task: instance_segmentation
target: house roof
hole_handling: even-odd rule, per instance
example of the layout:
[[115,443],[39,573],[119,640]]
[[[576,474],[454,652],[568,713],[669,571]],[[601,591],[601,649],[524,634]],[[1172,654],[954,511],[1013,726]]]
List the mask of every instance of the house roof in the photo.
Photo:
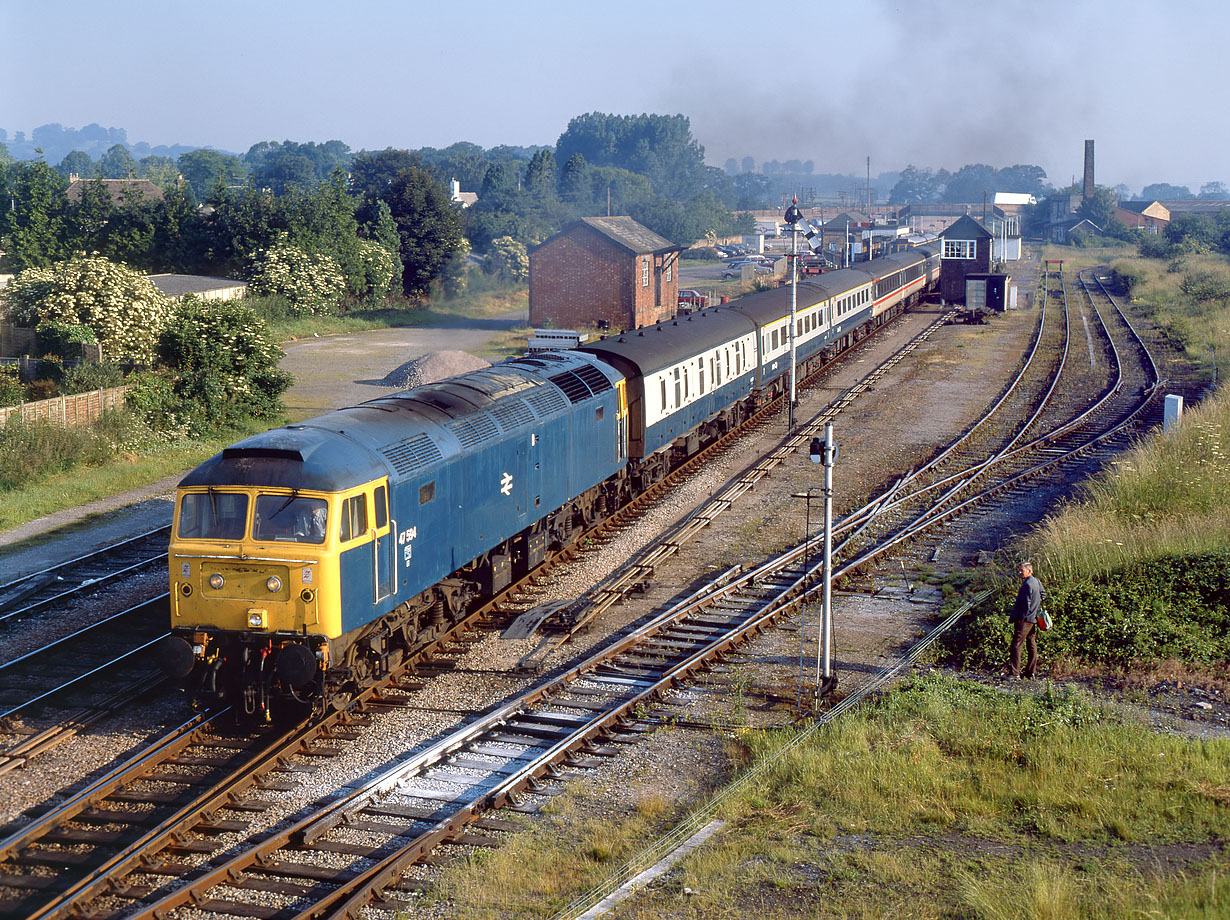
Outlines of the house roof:
[[77,179],[71,182],[66,192],[67,199],[74,203],[80,201],[86,184],[97,183],[107,192],[113,202],[117,204],[123,203],[125,192],[140,196],[146,201],[158,201],[164,198],[162,190],[149,179],[95,179],[85,180]]
[[840,229],[844,232],[848,221],[850,226],[870,225],[872,222],[870,217],[858,211],[846,211],[829,220],[823,225],[823,229],[835,230]]
[[1138,201],[1120,201],[1117,206],[1123,210],[1139,214],[1143,214],[1146,209],[1152,205],[1161,203],[1155,200],[1142,200]]
[[992,233],[971,217],[967,215],[960,218],[939,234],[941,238],[966,240],[975,239],[992,238]]
[[636,254],[682,251],[686,247],[675,244],[627,216],[582,218],[580,222],[607,237],[617,244]]
[[146,276],[163,295],[174,297],[247,286],[247,282],[240,280],[206,276],[163,273]]

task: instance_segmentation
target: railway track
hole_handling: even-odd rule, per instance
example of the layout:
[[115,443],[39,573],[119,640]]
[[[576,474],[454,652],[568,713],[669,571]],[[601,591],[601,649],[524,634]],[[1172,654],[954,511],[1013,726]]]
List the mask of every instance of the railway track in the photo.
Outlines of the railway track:
[[[201,910],[247,916],[355,916],[361,905],[393,906],[403,870],[443,840],[482,843],[469,828],[483,820],[490,831],[502,828],[487,815],[576,759],[604,752],[662,692],[754,636],[817,590],[812,543],[806,542],[753,572],[706,589],[608,646],[601,653],[441,739],[361,790],[354,790],[288,829],[193,877],[181,890],[157,885],[158,871],[133,880],[107,871],[86,885],[112,889],[106,902],[91,910],[89,899],[75,898],[81,916],[154,916],[188,903]],[[937,516],[912,520],[844,561],[837,574],[849,572],[942,519]],[[904,488],[900,484],[842,523],[847,533],[858,530],[869,509],[882,507]],[[1094,434],[1070,453],[1078,453],[1133,421],[1129,418]],[[145,868],[176,869],[173,860],[153,861],[147,847]],[[67,916],[63,907],[50,907],[28,916]],[[796,436],[791,450],[809,439],[806,433]],[[994,493],[983,489],[983,502]]]
[[[159,893],[135,886],[131,891],[146,898],[123,916],[152,918],[189,905],[205,913],[274,918],[357,917],[366,906],[395,910],[400,894],[416,884],[403,881],[405,871],[444,842],[489,843],[472,829],[476,821],[498,830],[490,815],[496,809],[515,804],[524,792],[541,792],[553,776],[619,742],[666,691],[718,662],[819,591],[813,542],[806,541],[749,572],[728,571],[696,593],[608,643],[595,654],[442,737],[424,749],[289,826],[186,879],[183,887]],[[899,523],[870,547],[840,562],[836,575],[846,574],[919,531],[919,521]],[[857,522],[867,511],[862,508],[840,526],[847,532],[866,533]],[[881,505],[897,491],[896,486],[868,504]],[[984,470],[968,471],[976,479]]]
[[67,636],[0,665],[0,736],[7,743],[0,751],[0,774],[28,763],[33,758],[74,737],[82,729],[165,683],[162,674],[156,670],[149,650],[166,633],[166,595],[93,622]]
[[123,579],[165,564],[170,525],[148,531],[86,555],[77,557],[0,585],[0,622],[10,622],[65,608]]
[[[77,813],[62,807],[21,829],[20,834],[0,843],[0,893],[7,889],[10,895],[0,902],[0,911],[5,911],[5,904],[16,905],[14,916],[54,916],[71,900],[79,905],[93,888],[111,886],[142,859],[148,861],[159,846],[133,829],[123,830],[120,811],[112,807],[105,810],[110,820],[106,845],[119,851],[104,862],[89,858],[72,859],[53,874],[47,867],[56,860],[46,854],[58,851],[60,838],[84,835]],[[149,756],[135,759],[126,774],[115,777],[119,788],[138,788],[168,770],[176,776],[178,753],[171,738],[152,745]],[[189,815],[213,814],[227,806],[204,793],[193,800],[181,790],[158,803],[163,811],[173,808]],[[406,670],[430,674],[433,668],[441,665],[436,656],[441,647],[456,638],[446,634],[430,646]],[[519,584],[477,612],[463,625],[467,628],[489,616],[493,610],[508,604],[510,595],[533,589]],[[575,548],[534,573],[533,580],[550,580],[552,571],[576,552]],[[872,385],[866,381],[843,394],[836,404],[844,408]],[[786,455],[779,449],[762,470],[744,476],[745,484],[758,480]],[[176,820],[173,815],[154,823],[176,827],[174,834],[189,833],[192,825],[184,818]],[[688,475],[688,468],[681,468],[664,487],[639,500],[639,507],[650,503],[673,482]],[[881,374],[915,348],[926,336],[919,336],[881,369]],[[87,817],[92,816],[87,800],[98,792],[92,787],[77,798]],[[198,819],[208,831],[201,839],[217,835],[217,819]],[[287,740],[285,750],[278,756],[282,762],[295,755],[293,746],[301,742]],[[355,705],[368,706],[387,704],[387,700],[374,702],[366,696]],[[336,715],[313,727],[317,731],[327,731]],[[725,495],[718,504],[729,507],[735,497]],[[149,815],[140,815],[146,825],[152,823]],[[766,417],[777,407],[766,407]],[[123,840],[134,841],[126,847],[120,845]],[[636,515],[636,506],[625,513]],[[936,322],[928,332],[942,325]],[[705,455],[695,461],[705,463]]]

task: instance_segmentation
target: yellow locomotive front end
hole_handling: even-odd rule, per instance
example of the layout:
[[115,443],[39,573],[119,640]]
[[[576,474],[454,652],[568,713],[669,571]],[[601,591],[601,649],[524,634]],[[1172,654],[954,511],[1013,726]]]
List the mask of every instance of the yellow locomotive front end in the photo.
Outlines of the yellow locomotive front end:
[[282,696],[310,705],[320,697],[320,679],[329,663],[329,640],[340,636],[341,626],[337,542],[330,537],[330,494],[305,490],[262,487],[182,487],[177,497],[175,520],[169,551],[170,600],[172,636],[164,646],[163,663],[169,673],[184,679],[194,702],[201,706],[226,702],[242,706],[246,716],[268,719],[271,697]]

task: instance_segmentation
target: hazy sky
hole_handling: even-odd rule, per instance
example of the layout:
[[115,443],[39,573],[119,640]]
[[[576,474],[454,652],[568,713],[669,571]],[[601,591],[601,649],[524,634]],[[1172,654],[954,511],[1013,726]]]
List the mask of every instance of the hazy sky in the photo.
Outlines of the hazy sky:
[[1095,138],[1098,184],[1172,182],[1193,188],[1212,180],[1230,181],[1230,124],[1224,116],[1230,8],[1223,0],[977,0],[827,0],[759,4],[742,0],[597,0],[450,0],[308,0],[274,3],[263,0],[110,0],[104,2],[0,0],[0,126],[12,133],[55,122],[77,129],[91,123],[127,129],[129,142],[212,146],[241,153],[260,140],[344,141],[353,149],[443,147],[460,140],[489,146],[553,144],[574,116],[588,112],[685,114],[713,166],[729,158],[814,160],[816,172],[864,173],[869,155],[873,174],[910,165],[955,169],[967,163],[1041,165],[1057,187],[1081,176],[1084,139]]

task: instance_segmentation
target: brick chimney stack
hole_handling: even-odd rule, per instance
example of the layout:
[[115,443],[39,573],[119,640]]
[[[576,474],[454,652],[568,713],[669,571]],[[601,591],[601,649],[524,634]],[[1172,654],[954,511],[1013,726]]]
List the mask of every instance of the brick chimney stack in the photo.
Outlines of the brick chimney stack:
[[1088,138],[1085,143],[1083,186],[1083,199],[1088,200],[1093,197],[1095,188],[1094,179],[1094,140]]

